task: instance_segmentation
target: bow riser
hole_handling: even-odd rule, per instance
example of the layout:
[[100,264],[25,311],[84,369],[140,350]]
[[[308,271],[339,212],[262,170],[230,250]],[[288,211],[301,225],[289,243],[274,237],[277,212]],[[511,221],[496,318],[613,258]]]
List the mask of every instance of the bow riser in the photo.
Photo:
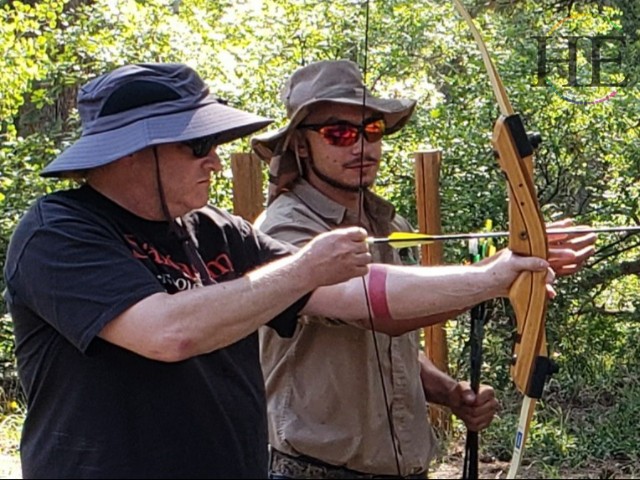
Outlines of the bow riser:
[[[501,167],[507,178],[509,186],[509,221],[510,227],[509,248],[515,253],[526,256],[547,257],[547,246],[543,220],[532,180],[533,163],[532,159],[533,148],[518,115],[500,116],[494,127],[492,142]],[[546,272],[523,272],[510,288],[510,298],[516,318],[517,336],[514,348],[514,362],[511,373],[517,387],[524,395],[529,395],[533,373],[532,366],[539,355],[546,354],[546,341],[544,333],[544,322],[546,311]]]

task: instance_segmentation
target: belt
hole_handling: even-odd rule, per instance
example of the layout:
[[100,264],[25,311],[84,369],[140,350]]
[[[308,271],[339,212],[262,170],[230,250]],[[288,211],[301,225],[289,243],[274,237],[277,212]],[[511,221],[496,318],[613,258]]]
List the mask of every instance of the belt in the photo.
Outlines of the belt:
[[337,466],[325,463],[317,459],[305,456],[292,456],[271,448],[270,469],[270,473],[276,474],[295,479],[348,479],[352,478],[375,479],[396,479],[400,478],[415,479],[427,479],[426,471],[420,474],[415,474],[405,477],[401,477],[394,475],[384,475],[368,474]]

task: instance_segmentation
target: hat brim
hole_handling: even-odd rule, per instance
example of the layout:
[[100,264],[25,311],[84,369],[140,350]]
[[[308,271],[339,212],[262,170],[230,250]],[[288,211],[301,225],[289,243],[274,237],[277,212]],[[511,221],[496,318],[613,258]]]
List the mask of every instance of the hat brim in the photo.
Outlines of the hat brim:
[[179,142],[202,137],[214,135],[218,137],[216,144],[223,144],[251,134],[270,124],[274,120],[246,112],[218,103],[206,103],[195,109],[143,119],[117,129],[90,135],[83,135],[43,170],[40,176],[47,177],[64,176],[70,172],[86,170],[102,166],[150,146],[167,143]]
[[253,149],[260,158],[268,162],[274,155],[281,154],[286,147],[286,142],[290,133],[294,131],[315,106],[321,103],[334,103],[347,105],[362,106],[382,114],[387,126],[385,134],[392,134],[401,129],[410,120],[416,105],[416,101],[408,99],[382,99],[370,96],[366,96],[363,101],[363,98],[321,98],[310,101],[302,105],[295,111],[287,125],[277,130],[258,135],[252,138],[251,143]]

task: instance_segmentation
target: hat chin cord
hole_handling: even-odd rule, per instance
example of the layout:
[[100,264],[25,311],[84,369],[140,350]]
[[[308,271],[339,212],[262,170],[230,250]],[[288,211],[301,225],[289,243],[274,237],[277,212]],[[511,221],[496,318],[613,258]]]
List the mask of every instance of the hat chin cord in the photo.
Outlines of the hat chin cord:
[[191,233],[186,227],[187,224],[182,217],[178,217],[174,220],[169,211],[163,186],[161,176],[157,146],[152,147],[154,156],[156,176],[156,181],[161,208],[164,216],[169,225],[169,230],[178,238],[189,261],[194,270],[194,282],[199,287],[216,283],[211,276],[207,268],[194,243]]
[[297,134],[293,131],[293,138],[292,145],[291,149],[293,150],[294,156],[300,177],[304,178],[305,172],[301,158],[299,154],[298,147],[298,138]]
[[[158,191],[160,203],[161,208],[166,221],[169,222],[170,228],[174,233],[178,233],[173,227],[174,223],[173,219],[169,211],[163,186],[162,184],[161,175],[159,164],[159,157],[157,149],[157,146],[153,146],[152,149],[154,155],[156,178],[156,183]],[[177,236],[182,240],[180,235]]]

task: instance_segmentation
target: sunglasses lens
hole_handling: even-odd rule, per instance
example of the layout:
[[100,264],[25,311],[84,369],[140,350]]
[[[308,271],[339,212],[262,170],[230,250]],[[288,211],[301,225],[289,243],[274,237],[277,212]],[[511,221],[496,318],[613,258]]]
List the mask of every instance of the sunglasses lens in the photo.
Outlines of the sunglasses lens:
[[356,143],[359,137],[358,127],[346,125],[332,125],[320,128],[318,131],[323,137],[328,144],[335,146],[350,146]]
[[364,125],[363,133],[365,137],[368,142],[374,143],[382,139],[385,132],[386,125],[383,119],[379,119],[368,123]]
[[215,144],[215,139],[212,137],[203,137],[183,142],[185,145],[189,146],[192,150],[193,155],[197,158],[203,158],[207,156],[210,152],[212,148]]

